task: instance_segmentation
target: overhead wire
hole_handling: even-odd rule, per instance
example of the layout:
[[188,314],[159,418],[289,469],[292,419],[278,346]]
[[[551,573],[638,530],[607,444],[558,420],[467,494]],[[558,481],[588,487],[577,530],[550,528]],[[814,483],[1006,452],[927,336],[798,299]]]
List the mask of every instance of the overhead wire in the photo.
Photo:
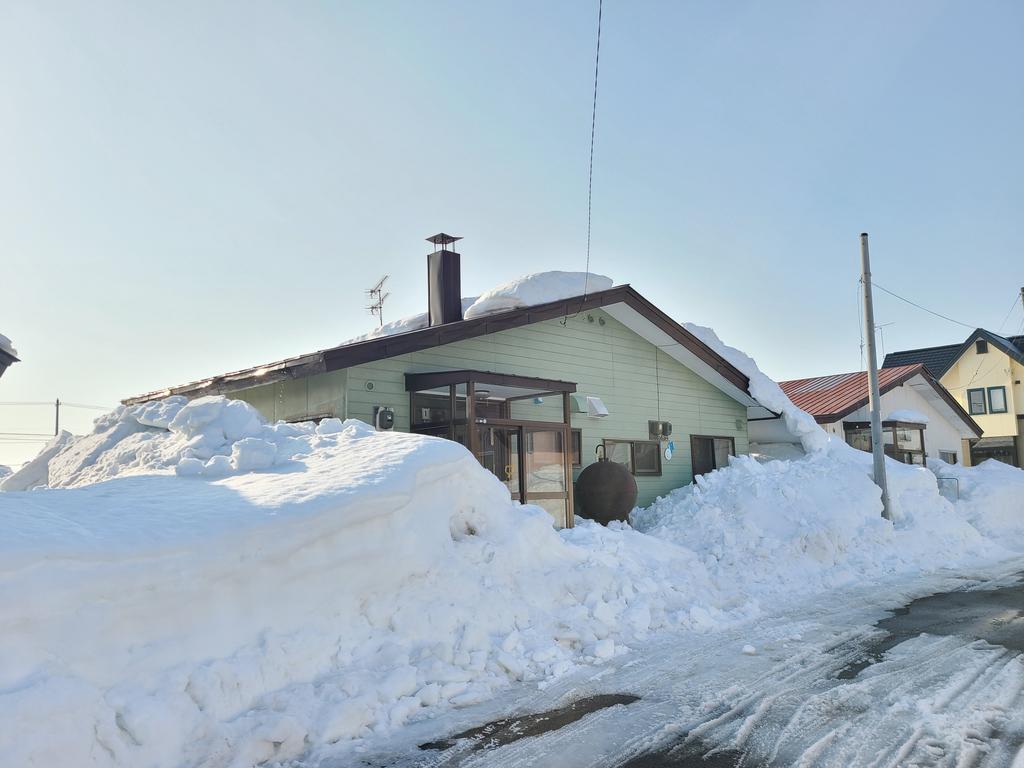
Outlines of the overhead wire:
[[[598,1],[598,17],[592,107],[592,118],[590,144],[588,176],[587,217],[586,263],[584,281],[584,287],[579,309],[573,317],[578,316],[583,307],[588,292],[591,255],[592,209],[593,169],[596,128],[596,112],[598,93],[600,50],[601,32],[603,9],[603,0]],[[566,323],[568,316],[562,319],[562,326]]]

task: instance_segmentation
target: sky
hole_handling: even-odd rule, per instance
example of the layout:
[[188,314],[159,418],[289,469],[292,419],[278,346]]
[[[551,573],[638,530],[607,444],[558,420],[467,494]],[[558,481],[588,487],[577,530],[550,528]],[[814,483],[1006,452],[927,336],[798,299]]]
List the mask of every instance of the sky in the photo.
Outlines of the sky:
[[[363,290],[390,274],[385,321],[425,310],[425,237],[439,231],[461,235],[463,293],[469,295],[528,272],[586,268],[587,181],[597,8],[596,2],[90,2],[5,1],[0,7],[0,327],[23,358],[0,379],[0,432],[52,432],[53,407],[5,403],[54,401],[112,407],[123,397],[330,346],[373,327]],[[631,285],[678,320],[708,325],[778,379],[860,370],[859,232],[869,231],[875,282],[965,324],[1011,333],[1024,329],[1024,308],[1012,305],[1024,280],[1024,7],[1019,2],[632,2],[604,1],[594,170],[591,270]],[[886,350],[963,341],[969,330],[878,293],[875,310]],[[19,464],[42,444],[0,439],[0,463]],[[68,407],[61,425],[85,432],[99,411]]]

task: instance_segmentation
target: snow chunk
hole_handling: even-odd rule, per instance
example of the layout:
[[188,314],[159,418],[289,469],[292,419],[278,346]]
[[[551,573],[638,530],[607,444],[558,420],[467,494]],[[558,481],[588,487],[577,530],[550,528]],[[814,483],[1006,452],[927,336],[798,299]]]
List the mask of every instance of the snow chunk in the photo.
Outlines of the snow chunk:
[[918,411],[910,409],[899,409],[891,412],[886,416],[884,420],[899,421],[926,424],[930,423],[928,416]]
[[465,311],[464,316],[467,319],[523,307],[532,306],[605,290],[612,288],[613,282],[609,277],[592,273],[575,272],[550,271],[527,275],[505,283],[485,292]]

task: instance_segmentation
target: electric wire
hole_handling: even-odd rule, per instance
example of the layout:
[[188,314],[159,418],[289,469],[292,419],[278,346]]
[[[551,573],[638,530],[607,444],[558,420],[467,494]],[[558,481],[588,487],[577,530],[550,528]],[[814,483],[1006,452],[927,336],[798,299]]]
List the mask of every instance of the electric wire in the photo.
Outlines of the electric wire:
[[[601,32],[603,9],[603,0],[598,1],[598,16],[592,108],[592,117],[589,158],[588,178],[587,221],[586,262],[583,293],[581,298],[580,307],[573,317],[579,316],[585,302],[589,286],[590,263],[591,258],[592,208],[593,173],[593,166],[596,130],[596,112],[598,93]],[[566,324],[568,316],[562,319],[562,326]]]
[[966,324],[942,314],[929,309],[886,288],[872,281],[872,286],[904,302],[933,315],[958,325],[974,330],[980,326]]

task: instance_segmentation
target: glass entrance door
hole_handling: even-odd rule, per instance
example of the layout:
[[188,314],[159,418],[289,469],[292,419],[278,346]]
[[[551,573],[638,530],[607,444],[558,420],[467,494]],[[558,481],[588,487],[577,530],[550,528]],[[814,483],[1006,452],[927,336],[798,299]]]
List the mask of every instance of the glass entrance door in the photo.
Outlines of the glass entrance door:
[[537,505],[549,512],[560,527],[567,524],[568,501],[567,450],[566,430],[561,427],[520,426],[479,424],[477,428],[479,459],[482,465],[493,473],[505,484],[514,500]]
[[566,525],[568,500],[567,485],[567,449],[566,430],[559,428],[523,427],[523,435],[525,474],[525,494],[527,502],[541,507],[548,511],[560,527]]
[[521,473],[522,459],[520,448],[521,442],[520,427],[478,425],[479,457],[481,464],[499,478],[509,490],[514,500],[521,501],[524,493],[521,484],[522,471]]

